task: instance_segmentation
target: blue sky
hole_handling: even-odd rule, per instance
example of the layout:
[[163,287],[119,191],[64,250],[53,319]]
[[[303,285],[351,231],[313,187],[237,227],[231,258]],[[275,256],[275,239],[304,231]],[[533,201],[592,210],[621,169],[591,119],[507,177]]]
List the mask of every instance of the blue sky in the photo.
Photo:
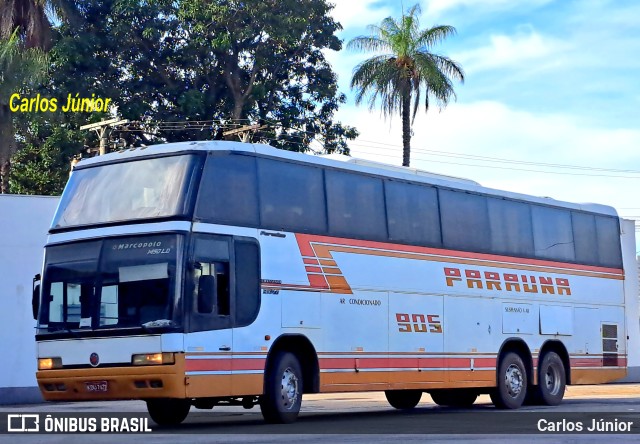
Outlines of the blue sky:
[[[456,27],[458,34],[433,50],[462,63],[466,76],[465,83],[456,87],[457,99],[441,112],[436,109],[419,113],[414,126],[412,166],[434,172],[471,178],[486,186],[576,202],[597,202],[615,206],[622,216],[640,219],[640,27],[640,2],[630,0],[427,0],[421,2],[421,28],[443,23]],[[353,66],[371,55],[344,51],[327,54],[337,74],[341,90],[348,95],[349,101],[339,112],[338,119],[359,129],[361,136],[350,145],[355,156],[399,165],[401,157],[400,118],[384,120],[378,111],[369,112],[366,105],[356,107],[349,86]],[[358,35],[368,35],[367,24],[377,24],[387,16],[401,17],[402,3],[393,1],[355,0],[334,0],[333,16],[344,26],[339,36],[346,41]],[[539,164],[561,164],[575,168],[556,168]],[[404,2],[404,9],[411,7],[416,2]],[[472,156],[491,157],[482,160]]]

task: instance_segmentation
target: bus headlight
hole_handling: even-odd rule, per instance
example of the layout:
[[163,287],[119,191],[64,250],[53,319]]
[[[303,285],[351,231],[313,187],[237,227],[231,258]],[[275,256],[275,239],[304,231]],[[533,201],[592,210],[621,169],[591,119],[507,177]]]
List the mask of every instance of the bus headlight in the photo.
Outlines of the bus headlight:
[[175,358],[174,353],[168,353],[164,353],[144,354],[137,354],[132,356],[132,365],[150,365],[175,364]]
[[62,368],[62,361],[60,357],[57,357],[53,358],[39,358],[38,361],[38,370],[48,370]]

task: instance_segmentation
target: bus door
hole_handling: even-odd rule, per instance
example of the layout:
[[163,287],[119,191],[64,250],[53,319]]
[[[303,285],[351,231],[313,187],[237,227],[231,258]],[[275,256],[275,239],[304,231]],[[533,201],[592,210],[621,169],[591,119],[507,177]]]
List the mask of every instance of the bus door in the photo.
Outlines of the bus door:
[[[185,343],[188,384],[187,397],[207,397],[236,396],[247,389],[251,395],[262,391],[262,377],[254,370],[262,370],[245,352],[256,348],[258,344],[247,344],[245,340],[240,343],[236,340],[234,330],[250,326],[256,319],[260,309],[260,256],[258,243],[254,238],[199,234],[193,235],[186,290],[191,297],[191,303],[187,302],[189,309],[188,333],[185,337]],[[239,335],[244,336],[247,329],[242,329]]]
[[187,332],[185,339],[187,390],[187,397],[207,397],[228,396],[232,394],[233,301],[231,287],[231,252],[232,238],[227,236],[216,236],[204,234],[193,234],[186,274],[185,290],[186,294]]

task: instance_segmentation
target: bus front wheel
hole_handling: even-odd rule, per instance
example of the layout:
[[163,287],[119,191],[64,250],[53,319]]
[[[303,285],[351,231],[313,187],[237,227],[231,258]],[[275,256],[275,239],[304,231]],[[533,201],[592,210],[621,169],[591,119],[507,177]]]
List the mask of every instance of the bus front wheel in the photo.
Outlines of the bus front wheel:
[[151,399],[146,401],[148,413],[153,421],[160,426],[174,426],[182,423],[188,414],[191,406],[189,400],[183,399]]
[[300,410],[302,399],[303,383],[301,367],[298,360],[294,354],[286,352],[279,352],[274,358],[270,367],[267,372],[265,383],[265,392],[260,401],[260,406],[262,414],[265,420],[270,423],[291,423],[295,421]]
[[418,390],[386,390],[385,395],[387,400],[391,406],[397,409],[411,409],[415,407],[419,402],[422,396],[422,392]]
[[492,401],[497,408],[504,409],[517,409],[522,405],[525,399],[528,385],[526,369],[522,359],[517,353],[511,352],[507,352],[502,358],[499,365],[497,377],[497,387],[490,395]]

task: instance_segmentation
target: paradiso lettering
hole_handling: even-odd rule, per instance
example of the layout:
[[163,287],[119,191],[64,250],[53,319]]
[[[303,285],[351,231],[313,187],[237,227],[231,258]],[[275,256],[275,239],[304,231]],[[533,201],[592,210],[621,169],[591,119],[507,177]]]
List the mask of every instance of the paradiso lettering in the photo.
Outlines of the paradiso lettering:
[[465,280],[467,288],[473,288],[500,291],[524,292],[537,294],[564,295],[570,296],[571,292],[569,280],[565,278],[558,278],[508,273],[502,273],[490,271],[482,272],[478,270],[469,269],[451,268],[445,267],[444,272],[447,286],[454,287],[456,283]]

